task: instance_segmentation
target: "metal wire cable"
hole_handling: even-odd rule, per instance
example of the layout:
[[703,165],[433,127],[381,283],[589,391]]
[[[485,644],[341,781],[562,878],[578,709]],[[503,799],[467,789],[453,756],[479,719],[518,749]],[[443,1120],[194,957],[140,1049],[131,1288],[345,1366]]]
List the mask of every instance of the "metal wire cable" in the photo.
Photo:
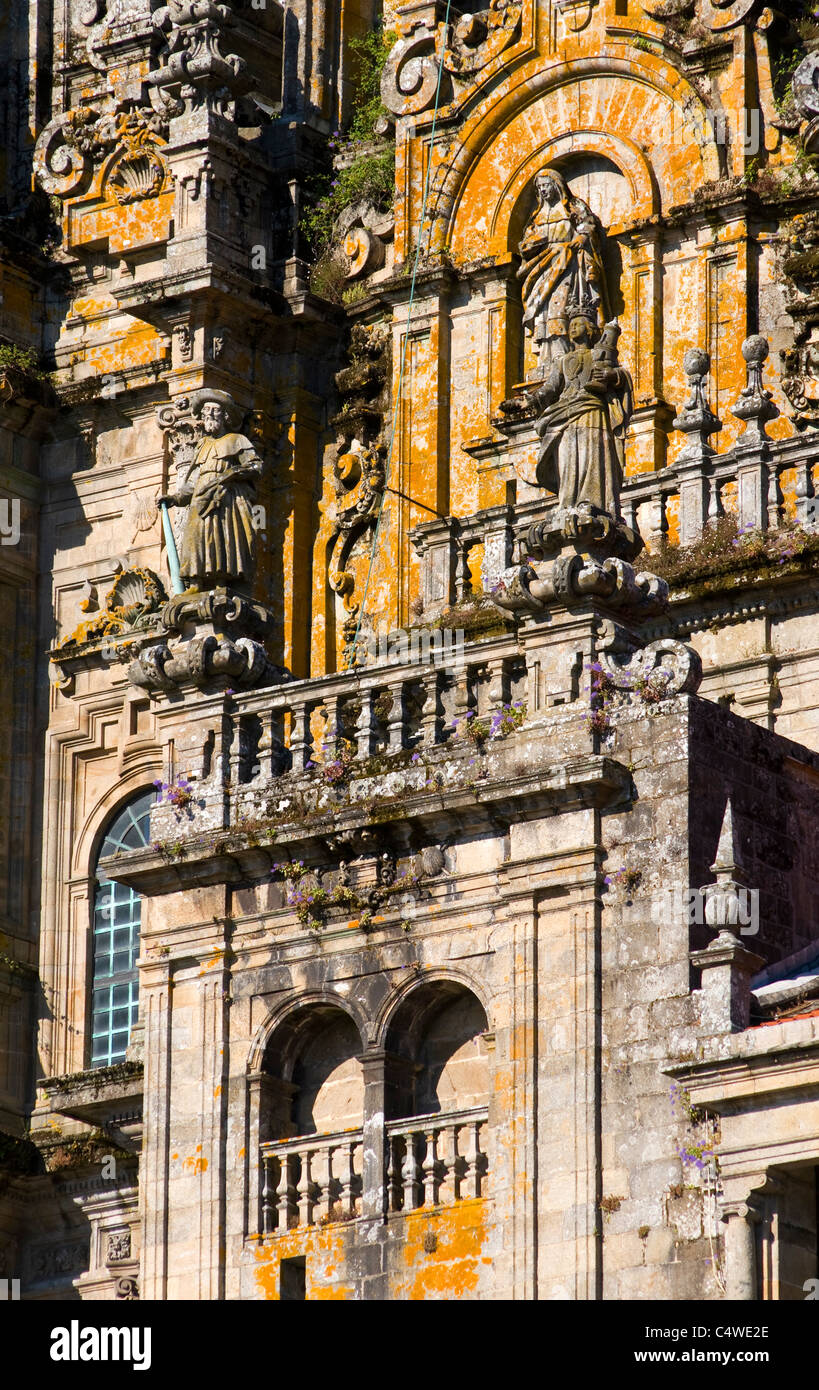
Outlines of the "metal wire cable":
[[[384,485],[381,494],[366,579],[358,612],[358,617],[351,649],[353,667],[355,663],[356,650],[378,543],[385,499],[387,492],[393,456],[396,431],[401,402],[417,277],[431,181],[436,128],[441,95],[445,43],[442,43],[438,72],[420,222],[412,273],[407,317],[402,348],[398,382],[384,476]],[[445,33],[449,22],[451,0],[447,0],[444,27]]]

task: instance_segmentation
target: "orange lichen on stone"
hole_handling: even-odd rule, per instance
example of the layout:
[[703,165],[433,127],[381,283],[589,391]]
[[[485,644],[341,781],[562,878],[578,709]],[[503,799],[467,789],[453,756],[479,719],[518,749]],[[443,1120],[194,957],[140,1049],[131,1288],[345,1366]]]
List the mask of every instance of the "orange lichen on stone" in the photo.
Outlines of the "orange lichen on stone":
[[306,1299],[310,1301],[339,1301],[354,1300],[355,1293],[351,1286],[343,1281],[347,1246],[347,1234],[343,1222],[323,1226],[301,1227],[266,1240],[253,1248],[253,1256],[257,1264],[255,1280],[260,1295],[264,1300],[278,1301],[280,1297],[280,1266],[283,1259],[305,1257]]
[[[483,1253],[487,1237],[487,1202],[479,1198],[461,1201],[448,1208],[440,1209],[433,1215],[420,1211],[407,1214],[405,1226],[407,1235],[402,1258],[408,1270],[408,1280],[398,1285],[396,1292],[413,1301],[438,1298],[457,1299],[477,1292],[482,1271],[492,1266],[492,1259]],[[430,1235],[434,1237],[435,1250],[429,1250]]]
[[202,1145],[198,1144],[194,1155],[188,1157],[183,1160],[183,1167],[194,1176],[199,1176],[206,1172],[208,1167],[208,1159],[201,1154]]

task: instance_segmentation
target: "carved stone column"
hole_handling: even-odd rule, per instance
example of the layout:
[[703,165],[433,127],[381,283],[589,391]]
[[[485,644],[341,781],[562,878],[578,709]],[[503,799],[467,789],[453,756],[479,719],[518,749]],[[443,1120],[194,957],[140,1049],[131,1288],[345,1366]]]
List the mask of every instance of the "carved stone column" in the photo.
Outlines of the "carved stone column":
[[724,1203],[721,1214],[721,1220],[726,1223],[725,1250],[726,1298],[735,1301],[752,1301],[758,1298],[757,1284],[756,1227],[761,1218],[760,1214],[748,1200]]

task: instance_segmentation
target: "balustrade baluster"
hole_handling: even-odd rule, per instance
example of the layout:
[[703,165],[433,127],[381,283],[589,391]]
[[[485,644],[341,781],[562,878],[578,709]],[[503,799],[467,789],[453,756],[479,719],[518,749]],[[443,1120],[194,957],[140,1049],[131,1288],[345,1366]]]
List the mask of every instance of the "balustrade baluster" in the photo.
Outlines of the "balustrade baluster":
[[819,513],[816,502],[813,496],[813,466],[811,462],[802,460],[795,467],[795,475],[796,522],[801,525],[809,524],[813,521],[819,520]]
[[322,750],[325,761],[329,762],[335,760],[342,732],[342,697],[337,694],[327,697],[325,702],[326,716],[326,722],[322,740]]
[[438,670],[434,669],[425,675],[423,679],[425,694],[421,723],[422,737],[422,747],[427,748],[432,748],[438,740],[439,724],[439,703],[440,675]]
[[280,1172],[276,1195],[277,1229],[281,1231],[286,1231],[290,1224],[289,1220],[296,1194],[292,1179],[291,1157],[285,1153],[279,1160]]
[[490,709],[495,710],[510,701],[510,680],[507,660],[500,658],[491,660],[488,664],[490,677],[488,693]]
[[394,753],[400,751],[404,746],[405,698],[404,682],[393,684],[389,687],[392,703],[387,719],[387,753]]
[[312,1155],[309,1149],[301,1150],[298,1156],[300,1161],[300,1175],[297,1187],[299,1225],[312,1225],[313,1208],[312,1177]]
[[719,518],[721,514],[720,485],[718,477],[712,475],[709,481],[709,496],[707,518],[708,524],[714,524]]
[[310,729],[310,719],[311,707],[307,701],[295,704],[291,712],[291,724],[290,749],[292,760],[292,769],[296,772],[303,771],[312,754],[312,737]]
[[330,1145],[322,1154],[324,1161],[322,1166],[324,1182],[320,1186],[320,1190],[316,1195],[318,1201],[320,1200],[323,1210],[321,1215],[329,1221],[337,1218],[337,1190],[339,1185],[333,1170],[333,1157],[336,1146]]
[[274,1217],[275,1213],[272,1199],[275,1191],[272,1181],[272,1173],[274,1161],[272,1157],[265,1156],[262,1161],[263,1173],[262,1206],[262,1233],[267,1236],[274,1228]]
[[395,1136],[388,1136],[386,1145],[387,1151],[387,1211],[399,1211],[402,1205],[401,1198],[401,1164],[399,1158],[400,1137]]
[[373,751],[374,743],[373,692],[371,688],[363,688],[361,692],[361,710],[356,725],[357,755],[359,759],[366,759],[370,757]]
[[775,463],[769,463],[768,468],[767,501],[767,525],[769,529],[777,529],[784,518],[784,509],[781,504],[783,499]]
[[466,1161],[463,1183],[466,1197],[476,1197],[480,1195],[478,1169],[478,1139],[479,1121],[470,1121],[465,1127],[467,1131],[466,1151],[464,1156]]
[[433,1127],[425,1131],[426,1150],[422,1167],[423,1179],[424,1205],[431,1206],[436,1204],[437,1171],[436,1131]]
[[459,540],[457,547],[457,555],[455,581],[456,600],[459,604],[465,602],[471,593],[471,576],[468,559],[468,546],[463,540]]
[[355,1216],[354,1183],[355,1172],[354,1167],[355,1142],[351,1142],[345,1146],[341,1174],[339,1180],[340,1187],[339,1196],[340,1216]]
[[402,1168],[403,1190],[403,1208],[406,1213],[415,1208],[416,1200],[417,1172],[416,1137],[412,1132],[404,1135],[406,1148]]

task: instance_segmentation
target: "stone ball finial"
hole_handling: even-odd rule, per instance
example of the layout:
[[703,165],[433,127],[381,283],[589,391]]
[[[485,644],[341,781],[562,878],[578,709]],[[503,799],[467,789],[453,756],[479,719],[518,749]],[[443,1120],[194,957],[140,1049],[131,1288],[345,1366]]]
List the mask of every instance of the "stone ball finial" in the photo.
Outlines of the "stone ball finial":
[[761,365],[769,355],[769,344],[765,337],[759,334],[750,336],[744,340],[741,350],[744,359],[748,364]]
[[688,376],[704,377],[708,372],[710,367],[710,355],[705,350],[697,348],[690,348],[684,353],[683,364],[684,370]]

